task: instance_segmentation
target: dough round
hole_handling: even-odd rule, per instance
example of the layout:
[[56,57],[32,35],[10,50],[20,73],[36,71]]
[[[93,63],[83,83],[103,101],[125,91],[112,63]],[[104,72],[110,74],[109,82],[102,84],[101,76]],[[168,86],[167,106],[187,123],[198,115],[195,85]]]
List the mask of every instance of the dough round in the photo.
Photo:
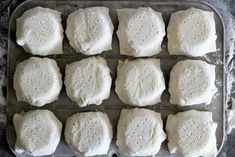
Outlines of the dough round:
[[201,156],[206,157],[216,157],[217,152],[216,143],[216,138],[215,131],[216,133],[217,124],[213,121],[211,112],[207,112],[191,110],[189,111],[181,112],[175,115],[169,115],[167,121],[166,125],[166,129],[168,137],[168,142],[169,140],[168,146],[170,153],[174,153],[178,152],[183,154],[183,156],[188,157],[197,157]]
[[185,61],[180,61],[174,65],[174,66],[170,74],[169,90],[170,94],[170,102],[173,104],[177,104],[182,106],[199,104],[204,103],[209,105],[211,101],[213,96],[217,91],[217,89],[215,86],[215,66],[199,60],[183,60]]
[[161,101],[161,95],[165,88],[165,83],[164,79],[163,74],[160,67],[160,60],[152,59],[136,59],[138,60],[130,61],[127,60],[123,62],[121,61],[120,60],[117,69],[117,73],[116,86],[115,90],[120,100],[127,104],[138,106],[142,106],[153,105]]
[[113,31],[113,25],[109,15],[109,9],[104,7],[90,7],[92,8],[79,9],[75,11],[69,15],[67,21],[66,34],[69,40],[71,46],[78,52],[88,55],[100,54],[104,51],[111,50],[112,37]]
[[14,125],[16,132],[17,137],[15,147],[15,151],[18,153],[22,153],[24,152],[33,156],[35,156],[52,155],[55,151],[60,140],[62,127],[62,123],[58,120],[52,112],[48,110],[33,110],[35,111],[30,111],[23,114],[24,115],[16,114],[14,115],[13,120]]
[[105,113],[99,112],[86,112],[82,113],[79,113],[75,114],[69,118],[67,120],[65,128],[65,139],[67,143],[69,146],[85,156],[101,155],[106,154],[107,154],[113,136],[112,127],[107,115]]
[[215,23],[213,15],[213,13],[208,11],[204,11],[200,9],[190,8],[190,9],[179,11],[171,14],[171,16],[169,24],[167,29],[168,45],[168,50],[171,55],[183,55],[196,57],[197,56],[202,56],[210,52],[215,52],[216,50],[216,38],[217,38],[216,34]]
[[118,123],[117,130],[117,139],[116,143],[120,150],[122,152],[126,155],[131,156],[152,156],[158,153],[159,150],[161,146],[161,143],[166,139],[166,135],[163,130],[163,123],[161,118],[161,114],[147,109],[141,109],[135,108],[133,109],[122,109]]
[[59,99],[58,98],[59,94],[62,87],[62,83],[61,76],[59,69],[56,62],[54,60],[47,58],[42,58],[32,57],[20,63],[16,66],[16,70],[14,76],[14,88],[16,93],[17,101],[21,101],[26,102],[34,106],[40,107],[44,105],[52,102]]
[[161,50],[161,45],[163,38],[165,35],[165,26],[161,13],[157,12],[156,12],[150,8],[139,8],[137,9],[119,9],[117,10],[119,22],[119,27],[117,33],[119,39],[120,47],[120,53],[125,55],[132,56],[136,57],[151,56],[160,52]]
[[62,48],[63,34],[63,28],[61,24],[61,19],[60,12],[48,8],[36,7],[35,8],[24,11],[23,15],[16,20],[16,38],[17,43],[25,49],[25,51],[30,53],[34,55],[39,55],[43,56],[55,54],[62,54],[63,52]]
[[101,57],[89,57],[91,58],[86,58],[76,62],[66,65],[65,76],[65,83],[67,95],[81,107],[84,107],[88,105],[93,104],[99,105],[101,104],[103,100],[108,98],[110,94],[111,84],[112,80],[110,75],[110,71],[108,66],[105,60]]

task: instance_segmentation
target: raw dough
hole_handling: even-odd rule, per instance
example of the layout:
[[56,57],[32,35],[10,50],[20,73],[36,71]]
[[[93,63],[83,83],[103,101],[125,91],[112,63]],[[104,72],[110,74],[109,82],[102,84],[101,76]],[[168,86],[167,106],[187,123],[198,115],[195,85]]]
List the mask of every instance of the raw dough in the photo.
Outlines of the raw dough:
[[92,8],[79,9],[75,11],[69,15],[67,21],[66,34],[69,40],[71,46],[78,52],[88,55],[100,54],[104,51],[111,50],[112,37],[113,31],[113,25],[109,15],[109,9],[104,7],[90,7]]
[[56,62],[54,60],[47,58],[42,58],[32,57],[20,63],[16,66],[16,70],[14,76],[14,88],[16,93],[17,101],[21,101],[26,102],[34,106],[40,107],[44,105],[52,102],[59,99],[58,98],[59,94],[62,87],[62,83],[61,76],[59,69]]
[[24,12],[23,15],[16,20],[16,40],[18,44],[24,48],[26,52],[28,52],[34,55],[39,55],[43,56],[55,54],[62,54],[63,52],[62,48],[63,34],[63,28],[61,24],[61,13],[55,10],[49,9],[50,8],[35,7]]
[[138,106],[154,105],[155,104],[161,101],[161,95],[165,88],[165,83],[164,79],[163,74],[160,67],[160,60],[154,59],[136,59],[138,60],[130,61],[127,60],[123,62],[121,61],[120,60],[117,68],[117,72],[116,87],[115,89],[118,96],[120,100],[127,104]]
[[168,117],[166,125],[166,129],[169,143],[168,142],[168,146],[170,153],[174,153],[178,152],[183,154],[184,157],[200,157],[198,156],[207,157],[216,157],[217,153],[216,142],[216,138],[215,131],[216,133],[217,124],[213,121],[211,112],[207,112],[191,110],[189,111],[181,112],[175,115],[168,115]]
[[169,91],[171,96],[169,101],[173,104],[177,104],[182,106],[199,104],[203,103],[210,104],[211,101],[213,96],[217,91],[217,89],[215,86],[215,66],[199,60],[183,60],[175,64],[170,74]]
[[202,56],[210,52],[215,52],[216,50],[216,37],[217,39],[216,32],[215,23],[213,15],[213,13],[208,11],[204,11],[200,9],[190,8],[191,9],[183,10],[179,11],[171,14],[171,16],[167,30],[168,44],[168,50],[171,55],[183,55],[196,57],[197,56]]
[[147,109],[141,109],[135,108],[133,109],[123,109],[121,112],[117,128],[117,139],[116,143],[120,150],[122,152],[126,155],[135,156],[152,156],[158,153],[159,150],[161,146],[161,143],[166,139],[166,135],[163,130],[163,123],[161,118],[161,114]]
[[65,76],[65,81],[66,91],[69,97],[79,105],[80,107],[84,107],[90,104],[94,104],[99,105],[101,104],[103,100],[108,98],[110,94],[111,84],[112,80],[110,75],[110,71],[108,66],[105,60],[101,57],[89,57],[91,58],[86,58],[76,62],[66,65]]
[[66,125],[65,128],[65,139],[69,146],[85,156],[102,155],[107,153],[113,136],[112,127],[107,115],[105,113],[99,112],[85,112],[83,113],[78,113],[67,119]]
[[120,47],[120,53],[125,55],[137,57],[150,56],[157,54],[161,51],[161,45],[163,38],[165,35],[165,26],[161,13],[155,11],[150,8],[139,8],[137,9],[119,9],[117,10],[119,22],[119,27],[117,33],[119,39]]
[[55,151],[60,140],[62,127],[62,123],[58,120],[52,112],[48,110],[33,110],[35,111],[30,111],[23,114],[24,115],[16,114],[14,115],[13,120],[14,125],[16,132],[17,138],[15,146],[15,151],[18,153],[22,153],[24,152],[33,156],[35,156],[52,155]]

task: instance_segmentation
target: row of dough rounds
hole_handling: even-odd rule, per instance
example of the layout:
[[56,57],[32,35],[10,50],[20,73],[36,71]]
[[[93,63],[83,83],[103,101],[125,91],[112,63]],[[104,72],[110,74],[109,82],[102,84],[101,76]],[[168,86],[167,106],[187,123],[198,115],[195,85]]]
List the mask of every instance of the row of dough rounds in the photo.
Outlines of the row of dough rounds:
[[[119,61],[117,68],[117,76],[115,84],[116,85],[115,89],[118,96],[121,101],[129,105],[140,106],[154,105],[161,101],[161,97],[162,93],[165,89],[165,83],[162,71],[161,71],[159,59],[137,59],[130,61],[131,60]],[[53,59],[32,57],[18,64],[14,76],[14,88],[16,93],[17,101],[27,102],[34,106],[39,106],[39,107],[57,100],[62,86],[62,81],[60,72],[56,62]],[[102,101],[109,98],[112,80],[109,68],[106,62],[102,57],[97,56],[95,57],[89,57],[66,65],[65,74],[65,79],[64,83],[66,88],[67,95],[81,107],[84,107],[91,104],[101,105]],[[217,91],[215,84],[215,66],[200,60],[183,60],[175,64],[172,69],[170,74],[169,91],[171,96],[169,101],[173,104],[177,104],[182,106],[189,105],[194,105],[204,103],[209,105],[213,96]]]
[[[216,157],[217,152],[216,143],[216,135],[215,135],[217,124],[213,121],[211,112],[190,110],[189,111],[181,112],[174,115],[168,115],[166,126],[166,130],[168,138],[168,146],[170,153],[180,153],[186,157]],[[166,139],[166,135],[163,129],[163,124],[160,113],[147,109],[133,108],[135,109],[123,109],[121,112],[117,127],[116,144],[123,155],[134,156],[148,156],[157,154],[160,149],[162,142]],[[62,124],[50,110],[35,110],[24,113],[23,115],[15,114],[13,120],[16,131],[17,138],[15,146],[15,151],[18,153],[25,153],[35,156],[50,155],[54,153],[60,140],[61,136]],[[79,154],[86,156],[100,155],[107,154],[113,137],[113,131],[112,126],[108,117],[105,113],[99,112],[81,112],[73,115],[67,119],[64,132],[65,140],[72,150]]]
[[[171,55],[204,56],[207,53],[216,51],[216,32],[215,23],[212,12],[200,10],[201,9],[190,8],[190,9],[179,11],[172,13],[167,29],[168,45],[168,50]],[[161,13],[157,12],[150,8],[139,8],[135,9],[117,9],[119,24],[117,32],[119,40],[121,54],[136,57],[151,56],[157,54],[161,51],[161,46],[165,32],[165,25]],[[42,56],[54,54],[62,54],[63,28],[61,22],[61,12],[47,8],[38,7],[25,11],[22,16],[17,19],[16,24],[16,33],[17,43],[23,47],[28,52],[34,55],[40,55]],[[100,54],[104,51],[111,50],[112,38],[114,28],[109,13],[109,9],[104,7],[90,7],[92,8],[79,9],[73,12],[68,16],[67,21],[66,34],[69,40],[70,45],[78,52],[88,55]]]

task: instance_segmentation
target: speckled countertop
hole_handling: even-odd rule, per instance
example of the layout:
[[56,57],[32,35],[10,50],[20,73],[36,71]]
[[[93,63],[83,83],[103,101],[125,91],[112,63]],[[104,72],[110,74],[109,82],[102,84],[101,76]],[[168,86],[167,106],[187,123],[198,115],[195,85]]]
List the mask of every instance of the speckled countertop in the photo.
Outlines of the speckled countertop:
[[[5,138],[5,126],[6,120],[5,116],[6,108],[6,99],[5,101],[6,93],[6,84],[7,80],[6,80],[7,58],[7,53],[8,27],[10,16],[10,15],[19,4],[23,2],[23,0],[1,0],[0,3],[0,156],[3,157],[9,157],[14,156],[9,149]],[[235,0],[206,0],[206,1],[214,6],[219,11],[223,18],[226,27],[228,26],[229,18],[233,18],[234,21],[235,19]],[[219,157],[235,157],[235,128],[230,134],[226,136],[224,145],[222,150],[219,154]],[[233,62],[229,65],[234,68],[235,66],[234,67],[234,62]],[[235,97],[235,91],[234,93],[232,92],[231,96]],[[227,31],[226,35],[228,38],[230,34]],[[234,69],[232,70],[234,73]],[[233,87],[233,91],[235,90]]]

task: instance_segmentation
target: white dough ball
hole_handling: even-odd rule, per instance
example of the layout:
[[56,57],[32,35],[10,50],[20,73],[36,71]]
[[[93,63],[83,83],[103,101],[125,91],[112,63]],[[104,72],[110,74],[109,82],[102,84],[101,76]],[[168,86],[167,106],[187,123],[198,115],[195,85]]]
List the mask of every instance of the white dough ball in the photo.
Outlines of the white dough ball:
[[204,11],[200,9],[190,8],[191,9],[183,10],[179,11],[171,14],[171,16],[167,30],[168,44],[168,50],[171,55],[183,55],[196,57],[197,56],[202,56],[210,52],[215,52],[216,50],[216,37],[217,39],[216,32],[215,23],[213,15],[213,13],[208,11]]
[[62,87],[62,83],[61,76],[59,68],[54,60],[47,58],[42,58],[32,57],[28,59],[23,61],[18,64],[17,63],[16,69],[13,80],[14,80],[13,85],[16,93],[17,101],[21,101],[26,102],[34,106],[40,107],[44,105],[52,102],[59,99],[58,98],[59,94]]
[[160,60],[154,59],[136,59],[138,60],[129,61],[127,60],[123,62],[121,61],[120,60],[117,69],[117,76],[116,83],[115,81],[116,86],[115,90],[120,100],[127,104],[133,105],[136,106],[141,106],[154,105],[159,102],[161,101],[161,95],[162,93],[165,89],[165,83],[164,79],[163,74],[160,67]]
[[217,91],[218,91],[215,85],[215,66],[199,60],[182,60],[184,61],[180,61],[174,65],[170,74],[169,90],[170,96],[170,102],[173,104],[177,104],[182,106],[199,104],[204,103],[209,105],[212,99],[212,98]]
[[107,154],[113,136],[112,127],[107,115],[105,113],[99,112],[86,112],[82,113],[79,113],[75,114],[69,118],[67,120],[65,128],[65,139],[68,145],[72,148],[80,153],[85,156],[102,155]]
[[66,65],[65,76],[65,81],[64,81],[66,88],[67,95],[81,107],[84,107],[88,105],[93,104],[99,105],[101,104],[103,100],[108,98],[110,94],[111,84],[112,80],[110,75],[110,71],[108,66],[105,60],[101,57],[89,57],[91,58],[86,58],[76,62]]
[[25,51],[30,53],[34,55],[39,55],[43,56],[55,54],[62,54],[63,52],[62,48],[63,34],[63,28],[61,22],[61,13],[55,10],[49,9],[50,8],[35,7],[24,12],[23,15],[16,20],[16,38],[17,43],[25,49]]
[[13,120],[14,126],[16,131],[17,139],[15,145],[15,151],[18,153],[22,153],[24,152],[33,156],[35,156],[52,155],[55,151],[60,140],[62,127],[62,123],[58,120],[52,112],[48,110],[33,110],[35,111],[30,111],[23,114],[24,115],[16,114],[14,115]]
[[168,146],[170,153],[175,153],[177,152],[183,154],[184,157],[200,157],[198,156],[207,157],[216,157],[217,153],[216,142],[216,138],[215,131],[216,133],[217,124],[213,121],[211,112],[208,112],[191,110],[189,111],[181,112],[175,115],[168,115],[168,117],[166,125],[166,129],[168,137],[168,142],[169,140]]
[[137,9],[118,9],[117,11],[118,15],[119,25],[117,33],[119,39],[120,47],[120,53],[124,55],[132,56],[136,57],[151,56],[157,54],[161,51],[161,45],[163,38],[165,35],[165,25],[161,15],[161,13],[155,11],[150,8],[139,8]]
[[122,109],[118,123],[117,130],[117,139],[116,143],[122,153],[129,156],[152,156],[158,153],[159,149],[160,151],[161,143],[166,139],[166,135],[163,130],[163,124],[160,113],[155,112],[151,110],[134,108],[135,109]]
[[71,46],[78,52],[88,55],[100,54],[104,51],[111,50],[112,37],[113,31],[113,25],[109,15],[109,9],[104,7],[90,7],[92,8],[79,9],[73,12],[68,16],[67,21],[66,34],[69,40]]

